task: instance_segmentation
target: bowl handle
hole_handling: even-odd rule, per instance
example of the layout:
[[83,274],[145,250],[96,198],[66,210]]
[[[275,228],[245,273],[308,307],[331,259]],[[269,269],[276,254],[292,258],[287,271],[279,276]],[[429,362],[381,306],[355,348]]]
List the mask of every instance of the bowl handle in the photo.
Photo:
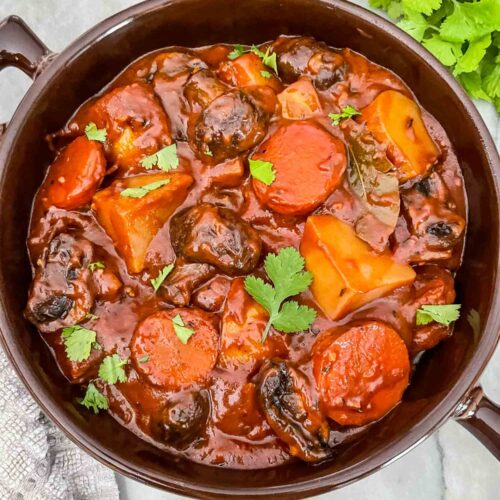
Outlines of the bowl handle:
[[[10,16],[0,22],[0,71],[5,68],[11,66],[15,67],[21,70],[34,80],[37,77],[56,54],[49,50],[45,45],[27,25],[22,19],[17,16]],[[0,123],[0,140],[6,129],[6,124]]]
[[459,405],[454,415],[455,419],[485,445],[498,460],[500,460],[500,407],[490,400],[484,393],[482,388],[478,386],[471,391],[464,402]]
[[54,55],[26,24],[22,19],[17,16],[9,16],[0,23],[0,70],[9,66],[13,66],[20,69],[33,79],[35,79],[51,58]]

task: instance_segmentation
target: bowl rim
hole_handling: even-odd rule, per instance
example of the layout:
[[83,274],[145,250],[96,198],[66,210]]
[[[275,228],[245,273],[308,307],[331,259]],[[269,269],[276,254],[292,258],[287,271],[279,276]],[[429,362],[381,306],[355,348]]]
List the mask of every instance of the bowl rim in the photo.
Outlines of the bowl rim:
[[[197,486],[195,480],[189,482],[169,477],[167,468],[164,473],[149,471],[146,467],[133,465],[119,455],[104,449],[98,442],[61,413],[61,409],[50,397],[47,391],[32,371],[24,372],[20,369],[24,356],[19,352],[10,348],[9,339],[13,334],[4,305],[4,299],[0,295],[0,342],[15,371],[36,402],[57,427],[74,443],[94,458],[119,473],[154,487],[165,489],[184,495],[252,496],[298,494],[306,496],[339,488],[363,478],[400,458],[423,441],[453,414],[475,384],[493,353],[500,337],[500,285],[498,281],[493,293],[490,310],[481,340],[452,388],[433,410],[426,415],[404,435],[356,464],[340,471],[289,485],[267,486],[258,488]],[[5,163],[17,131],[39,94],[39,89],[50,83],[63,67],[73,63],[96,43],[133,22],[138,17],[169,6],[181,3],[185,0],[147,0],[122,11],[98,23],[74,41],[51,61],[30,87],[15,112],[0,143],[0,166]],[[498,207],[500,198],[500,162],[496,146],[477,109],[460,85],[441,63],[422,46],[392,23],[373,12],[344,0],[318,0],[318,2],[334,7],[352,16],[357,17],[396,38],[424,61],[448,86],[451,92],[459,97],[479,137],[492,172],[494,189]],[[0,187],[3,183],[5,169],[0,170]],[[500,262],[497,257],[496,275],[500,275]]]

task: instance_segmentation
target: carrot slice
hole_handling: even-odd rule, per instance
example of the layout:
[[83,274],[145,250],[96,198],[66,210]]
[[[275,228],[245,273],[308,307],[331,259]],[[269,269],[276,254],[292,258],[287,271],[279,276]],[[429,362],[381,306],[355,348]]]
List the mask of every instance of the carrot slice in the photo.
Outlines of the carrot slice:
[[[137,328],[132,339],[131,348],[132,357],[137,371],[143,375],[153,384],[168,390],[177,390],[195,383],[201,383],[205,381],[215,364],[218,354],[218,333],[209,315],[200,310],[192,308],[176,308],[155,313],[143,320]],[[185,327],[194,331],[185,344],[181,340],[176,333],[173,320],[179,315]]]
[[346,154],[345,147],[341,141],[335,138],[320,126],[312,122],[304,121],[297,121],[281,127],[268,139],[262,144],[252,158],[267,161],[272,163],[276,178],[269,186],[253,178],[253,187],[257,196],[261,202],[278,213],[289,215],[297,215],[309,213],[324,202],[337,186],[346,167]]
[[50,167],[40,192],[41,199],[45,207],[53,206],[69,210],[77,208],[89,203],[97,188],[105,175],[106,165],[103,148],[101,144],[95,141],[89,141],[86,137],[82,136],[77,138],[62,150]]
[[384,323],[373,321],[365,321],[325,332],[316,342],[313,348],[313,369],[323,409],[330,418],[342,425],[363,425],[381,418],[399,402],[409,382],[410,366],[408,351],[403,341],[397,332]]

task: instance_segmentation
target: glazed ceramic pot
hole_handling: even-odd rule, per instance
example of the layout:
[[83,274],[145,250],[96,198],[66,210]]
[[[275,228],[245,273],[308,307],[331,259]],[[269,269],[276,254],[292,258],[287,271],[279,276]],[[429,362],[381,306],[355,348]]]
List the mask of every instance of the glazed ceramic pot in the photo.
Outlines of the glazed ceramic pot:
[[[500,325],[499,234],[500,165],[497,150],[475,107],[447,70],[414,40],[378,16],[348,2],[329,0],[153,0],[137,5],[97,25],[58,55],[51,53],[20,19],[11,16],[0,25],[0,68],[14,64],[35,80],[4,132],[0,144],[0,325],[2,345],[23,382],[48,416],[79,446],[108,466],[135,479],[182,494],[206,498],[275,496],[297,498],[325,492],[359,479],[407,452],[450,418],[456,418],[500,456],[499,411],[475,384],[498,342]],[[401,404],[385,418],[375,424],[365,439],[340,446],[335,459],[316,465],[294,463],[257,471],[229,470],[195,464],[166,453],[133,435],[106,414],[92,415],[75,402],[76,390],[64,379],[42,338],[23,317],[31,275],[25,243],[33,197],[53,156],[44,139],[46,133],[59,129],[82,102],[97,92],[128,64],[149,51],[172,45],[199,46],[221,42],[252,44],[273,39],[281,34],[311,35],[335,47],[349,47],[397,73],[411,88],[420,102],[444,127],[457,153],[464,175],[469,203],[469,221],[464,263],[456,277],[458,297],[463,313],[453,336],[423,356]],[[472,308],[480,314],[473,330],[466,318]]]

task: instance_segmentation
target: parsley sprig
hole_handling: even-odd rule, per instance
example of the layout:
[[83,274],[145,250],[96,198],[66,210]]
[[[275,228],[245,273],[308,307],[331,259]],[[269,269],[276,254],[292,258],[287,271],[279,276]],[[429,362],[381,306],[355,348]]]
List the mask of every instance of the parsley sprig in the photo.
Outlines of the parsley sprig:
[[68,359],[74,362],[80,362],[86,360],[90,355],[92,348],[98,346],[96,339],[97,335],[95,331],[83,327],[78,325],[63,328],[62,337]]
[[89,263],[88,267],[90,270],[90,271],[94,272],[100,269],[105,269],[105,263],[101,261],[96,261]]
[[350,118],[357,115],[358,115],[362,114],[352,106],[348,105],[342,109],[340,113],[331,113],[327,116],[332,120],[332,124],[337,127],[343,119]]
[[179,160],[177,154],[177,147],[175,143],[161,149],[155,153],[144,158],[140,162],[143,167],[148,170],[152,169],[154,166],[158,166],[161,170],[168,171],[172,170],[177,168],[179,164]]
[[412,36],[454,73],[470,96],[494,103],[500,113],[500,2],[493,0],[466,1],[462,0],[370,0],[370,6],[387,10],[388,16],[397,21],[398,26]]
[[120,192],[120,196],[125,197],[137,198],[141,198],[145,196],[152,191],[153,191],[170,183],[169,179],[164,179],[141,186],[133,188],[127,188]]
[[248,276],[245,280],[245,289],[256,301],[264,307],[269,314],[269,320],[263,332],[261,340],[264,344],[272,325],[277,330],[287,333],[292,333],[307,330],[312,324],[316,317],[316,310],[303,305],[299,305],[295,300],[284,302],[287,298],[294,296],[306,290],[312,282],[312,273],[304,271],[304,259],[295,248],[289,247],[280,250],[278,254],[268,254],[265,260],[264,268],[273,285],[265,282],[261,278],[254,276]]
[[92,409],[96,415],[101,409],[105,410],[109,408],[109,404],[107,398],[97,389],[93,383],[89,383],[84,398],[79,402],[88,409]]
[[172,323],[175,333],[181,342],[182,344],[186,345],[189,339],[195,332],[194,330],[189,328],[185,326],[184,322],[179,313],[172,319]]
[[275,171],[273,167],[273,163],[268,161],[260,160],[254,160],[250,158],[249,161],[250,174],[256,179],[262,182],[267,185],[271,185],[274,181],[276,176]]
[[[246,49],[241,45],[235,45],[233,50],[227,55],[228,59],[233,60],[245,54],[249,53],[253,53],[259,57],[262,61],[264,65],[270,67],[277,75],[278,71],[277,66],[276,53],[272,52],[271,47],[268,47],[265,52],[261,51],[256,45],[252,45],[250,49]],[[261,73],[264,78],[270,78],[271,74],[267,71],[265,75]]]
[[85,128],[85,134],[88,140],[91,140],[99,142],[105,142],[107,137],[107,132],[105,128],[99,130],[94,122],[90,122]]
[[448,304],[444,305],[422,305],[416,312],[416,325],[426,325],[434,321],[447,326],[458,319],[460,315],[460,304]]
[[158,290],[163,282],[174,268],[174,264],[170,264],[166,266],[159,272],[159,273],[157,277],[150,280],[152,286],[155,292],[158,291]]
[[125,371],[123,367],[128,363],[128,359],[123,359],[117,354],[112,354],[114,355],[109,355],[104,358],[99,368],[98,374],[100,378],[104,381],[109,384],[116,384],[117,381],[123,382],[127,382],[127,376]]

